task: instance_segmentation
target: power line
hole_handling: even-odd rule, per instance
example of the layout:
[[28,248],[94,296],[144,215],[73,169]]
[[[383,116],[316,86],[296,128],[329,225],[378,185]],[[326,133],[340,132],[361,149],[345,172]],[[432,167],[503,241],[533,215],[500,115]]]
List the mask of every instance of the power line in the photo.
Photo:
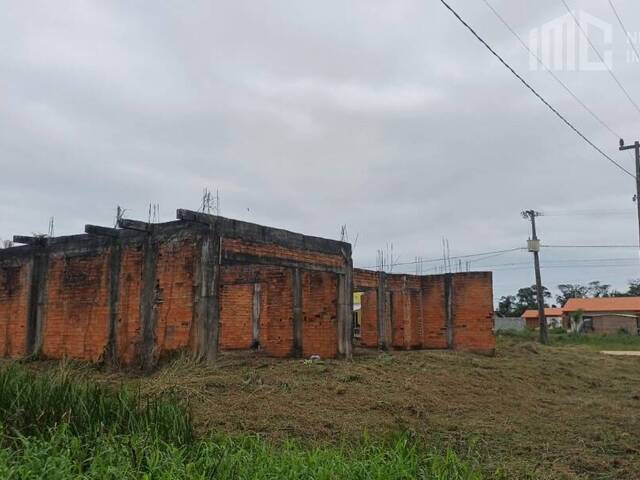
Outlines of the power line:
[[524,248],[518,248],[520,249],[502,252],[486,256],[481,258],[470,260],[467,262],[470,264],[476,262],[481,262],[486,260],[504,255],[510,252],[524,250]]
[[636,249],[639,247],[636,245],[541,245],[542,248],[586,248],[584,249],[593,248],[631,248]]
[[627,37],[629,43],[636,55],[636,59],[640,62],[640,54],[637,49],[630,35],[623,22],[621,17],[618,12],[612,0],[608,0],[609,4],[611,7],[622,29]]
[[[507,249],[487,252],[457,256],[447,257],[447,260],[452,260],[470,258],[478,257],[488,255],[501,254],[518,251],[525,249],[522,247],[516,247],[518,248]],[[419,264],[441,262],[445,259],[442,257],[437,258],[424,260],[422,259],[409,262],[393,263],[387,266],[390,267]],[[371,269],[376,268],[380,265],[374,265],[376,266],[362,267],[358,267],[365,269]]]
[[[622,268],[637,269],[637,265],[627,264],[629,265],[615,264],[597,264],[593,265],[581,265],[578,267],[583,268]],[[541,268],[542,270],[553,269],[574,269],[578,266],[572,265],[555,265],[550,266],[546,265],[542,265]],[[496,271],[499,271],[524,270],[532,268],[530,266],[524,266],[520,267],[511,267],[503,268]]]
[[[575,259],[557,260],[549,262],[545,262],[544,267],[557,267],[561,266],[574,267],[579,267],[590,266],[587,264],[596,265],[600,265],[604,262],[608,262],[617,265],[621,265],[621,262],[627,262],[625,266],[632,266],[637,267],[636,259],[627,257],[622,258],[609,258]],[[530,262],[512,262],[508,263],[488,265],[482,265],[481,268],[493,268],[513,266],[530,266]]]
[[541,216],[549,217],[568,216],[601,216],[608,215],[606,216],[615,215],[633,215],[637,214],[633,211],[625,209],[586,209],[582,210],[578,210],[554,211],[547,211],[539,212]]
[[582,27],[580,23],[574,13],[567,4],[565,0],[560,0],[569,14],[573,19],[576,25],[582,34],[598,57],[602,63],[606,68],[610,75],[622,91],[627,98],[632,104],[640,114],[640,107],[633,99],[629,93],[611,69],[606,63],[603,57],[599,51],[595,46],[587,34]]
[[625,173],[634,178],[635,176],[614,160],[590,140],[543,97],[494,50],[445,0],[440,0],[443,5],[475,36],[477,40],[481,42],[513,75],[563,122],[580,137],[607,160]]
[[523,47],[554,80],[577,102],[599,123],[613,135],[617,139],[622,138],[622,136],[614,130],[568,87],[542,60],[526,43],[522,38],[495,8],[488,0],[482,0],[494,14],[515,37]]

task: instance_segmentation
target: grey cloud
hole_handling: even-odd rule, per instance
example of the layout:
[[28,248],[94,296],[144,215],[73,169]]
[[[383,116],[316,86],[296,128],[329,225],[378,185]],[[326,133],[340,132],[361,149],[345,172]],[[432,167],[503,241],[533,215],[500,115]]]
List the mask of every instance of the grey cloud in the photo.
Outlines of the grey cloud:
[[[86,222],[112,224],[116,203],[128,207],[131,215],[145,218],[148,202],[160,202],[163,220],[171,219],[176,207],[197,207],[202,187],[220,188],[224,215],[334,238],[346,223],[353,239],[357,233],[356,265],[375,264],[375,251],[391,241],[404,261],[440,256],[442,235],[450,239],[453,255],[522,246],[529,229],[519,215],[521,209],[566,210],[632,208],[633,183],[596,155],[522,87],[438,2],[394,1],[153,2],[84,3],[4,2],[0,31],[0,237],[46,230],[49,216],[55,216],[57,234],[77,233]],[[505,57],[608,153],[631,167],[630,161],[616,151],[616,142],[543,72],[530,72],[527,54],[481,2],[452,2]],[[558,243],[636,243],[634,215],[612,215],[608,217],[543,217],[539,225],[544,239]],[[640,129],[640,116],[625,103],[605,72],[566,72],[558,75],[615,129],[630,138]],[[525,39],[529,30],[564,13],[557,2],[492,1]],[[630,270],[582,269],[545,271],[545,284],[599,278],[620,287],[636,272]],[[496,270],[496,296],[533,281],[530,270]],[[626,64],[620,31],[616,31],[616,73],[640,99],[634,80],[640,66]],[[528,255],[518,252],[478,263],[477,267],[530,261]],[[601,2],[590,0],[574,4],[613,23],[614,19]],[[542,259],[594,258],[592,251],[548,252]],[[624,13],[631,19],[640,7],[624,4]]]

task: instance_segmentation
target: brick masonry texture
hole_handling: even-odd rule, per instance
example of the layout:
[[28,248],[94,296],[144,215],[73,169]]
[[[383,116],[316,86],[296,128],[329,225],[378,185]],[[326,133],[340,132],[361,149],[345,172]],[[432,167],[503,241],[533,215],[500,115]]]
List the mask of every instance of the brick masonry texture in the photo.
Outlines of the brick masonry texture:
[[[383,304],[385,321],[391,326],[390,344],[386,347],[397,349],[412,349],[421,348],[444,349],[449,348],[448,333],[448,322],[452,330],[452,348],[483,353],[492,353],[495,349],[495,336],[493,330],[493,298],[491,273],[472,272],[443,275],[422,276],[393,274],[384,274],[383,286],[385,297]],[[386,342],[380,338],[377,301],[381,277],[378,273],[354,269],[354,291],[364,291],[361,310],[362,317],[361,346],[373,347]],[[450,281],[450,288],[445,286]]]
[[361,337],[360,342],[363,347],[377,347],[379,337],[377,321],[377,292],[374,290],[369,290],[364,292],[361,303],[361,323]]
[[26,338],[26,320],[29,308],[29,285],[30,263],[27,259],[0,262],[0,357],[20,358],[25,354]]
[[42,355],[46,358],[60,358],[65,357],[96,361],[101,359],[107,342],[109,321],[108,252],[100,251],[80,256],[70,256],[60,253],[51,256],[49,260],[47,287],[47,311],[43,329]]
[[303,312],[302,337],[303,356],[319,355],[323,358],[334,358],[337,354],[337,279],[335,274],[321,272],[304,272],[302,280],[302,308]]
[[448,348],[448,322],[453,326],[453,348],[486,352],[496,347],[492,331],[492,290],[490,273],[429,276],[394,275],[352,268],[350,244],[313,237],[179,209],[178,221],[152,225],[134,221],[123,222],[124,229],[86,227],[90,234],[39,240],[33,244],[0,250],[0,357],[20,358],[32,352],[45,358],[70,358],[146,368],[173,352],[191,349],[198,358],[213,358],[218,350],[252,350],[276,357],[321,355],[324,359],[350,355],[352,340],[346,332],[351,332],[352,291],[363,291],[361,347],[412,348]]
[[133,364],[138,357],[141,347],[142,337],[140,315],[140,303],[142,284],[143,244],[127,246],[123,249],[121,261],[119,280],[119,300],[117,306],[117,319],[115,340],[117,353],[119,361],[126,365]]
[[158,312],[155,333],[157,349],[161,352],[168,352],[188,348],[190,340],[190,331],[193,314],[194,302],[194,276],[196,249],[196,243],[191,239],[181,239],[163,243],[159,246],[154,305]]

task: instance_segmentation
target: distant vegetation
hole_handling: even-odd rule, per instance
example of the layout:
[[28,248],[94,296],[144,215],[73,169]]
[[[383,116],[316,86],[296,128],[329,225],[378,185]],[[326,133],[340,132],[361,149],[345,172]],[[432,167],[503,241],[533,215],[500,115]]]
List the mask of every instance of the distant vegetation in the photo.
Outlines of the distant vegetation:
[[[583,334],[569,333],[560,328],[556,329],[550,329],[549,336],[549,345],[554,346],[585,346],[599,350],[630,350],[628,351],[640,350],[640,336],[632,335],[621,332],[617,334]],[[498,335],[505,338],[511,338],[519,340],[524,340],[537,341],[538,333],[533,330],[525,330],[523,331],[504,331],[498,332]]]
[[220,436],[204,440],[194,438],[190,417],[185,408],[172,396],[147,400],[127,389],[116,391],[90,383],[73,381],[68,374],[34,374],[23,367],[13,366],[0,371],[0,479],[68,478],[123,479],[153,478],[164,479],[298,479],[391,479],[478,480],[482,478],[471,463],[464,461],[450,449],[442,454],[423,448],[410,435],[401,435],[386,444],[364,441],[350,448],[334,446],[307,448],[293,442],[273,445],[255,436],[242,437]]
[[[544,307],[557,306],[563,307],[570,298],[592,298],[617,297],[640,296],[640,280],[633,280],[628,283],[628,289],[624,292],[613,290],[611,285],[602,283],[599,281],[591,281],[588,285],[572,284],[563,284],[556,286],[560,293],[555,298],[555,303],[551,301],[552,296],[549,290],[543,286],[542,288],[545,301]],[[496,313],[501,316],[506,317],[519,317],[527,310],[534,310],[538,308],[536,299],[537,289],[535,285],[528,287],[520,288],[515,295],[509,295],[501,297],[499,303]]]

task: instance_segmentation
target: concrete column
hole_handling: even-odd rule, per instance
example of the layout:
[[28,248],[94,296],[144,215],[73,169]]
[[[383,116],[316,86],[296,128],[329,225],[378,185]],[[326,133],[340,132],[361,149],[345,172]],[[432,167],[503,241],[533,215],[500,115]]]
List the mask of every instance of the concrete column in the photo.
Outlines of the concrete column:
[[46,246],[34,245],[35,250],[31,262],[31,283],[27,321],[26,348],[26,356],[33,356],[37,357],[41,352],[43,341],[43,332],[46,315],[46,297],[49,257],[49,253]]
[[142,281],[140,307],[140,313],[142,336],[142,346],[140,354],[141,365],[144,370],[150,370],[156,365],[158,356],[157,347],[156,329],[157,323],[157,265],[159,249],[159,245],[154,239],[152,234],[148,234],[145,240],[143,258]]
[[119,307],[121,260],[122,258],[122,249],[120,240],[114,237],[112,240],[110,255],[110,268],[109,311],[108,339],[105,351],[105,361],[115,367],[118,363],[117,336],[117,331]]
[[453,291],[453,275],[449,273],[444,275],[444,297],[446,321],[447,343],[447,347],[450,349],[454,349],[455,345],[454,318],[453,299],[454,292]]
[[261,303],[261,283],[255,283],[254,287],[252,303],[252,348],[260,348],[260,325]]
[[386,298],[385,287],[385,275],[383,271],[378,272],[377,299],[377,305],[376,312],[378,345],[380,349],[386,349],[384,333],[385,302]]
[[302,283],[300,269],[296,268],[293,271],[293,286],[292,284],[293,292],[293,356],[300,357],[303,355],[303,317],[302,304],[303,300],[302,287]]
[[338,274],[337,293],[337,322],[338,344],[338,354],[344,358],[352,359],[352,332],[353,310],[353,286],[351,261],[349,260],[344,274]]
[[195,280],[196,284],[196,293],[193,326],[193,334],[194,354],[196,359],[211,362],[215,360],[218,351],[220,312],[219,305],[220,259],[221,239],[214,224],[210,225],[208,231],[203,234],[200,247],[200,255],[196,262]]

